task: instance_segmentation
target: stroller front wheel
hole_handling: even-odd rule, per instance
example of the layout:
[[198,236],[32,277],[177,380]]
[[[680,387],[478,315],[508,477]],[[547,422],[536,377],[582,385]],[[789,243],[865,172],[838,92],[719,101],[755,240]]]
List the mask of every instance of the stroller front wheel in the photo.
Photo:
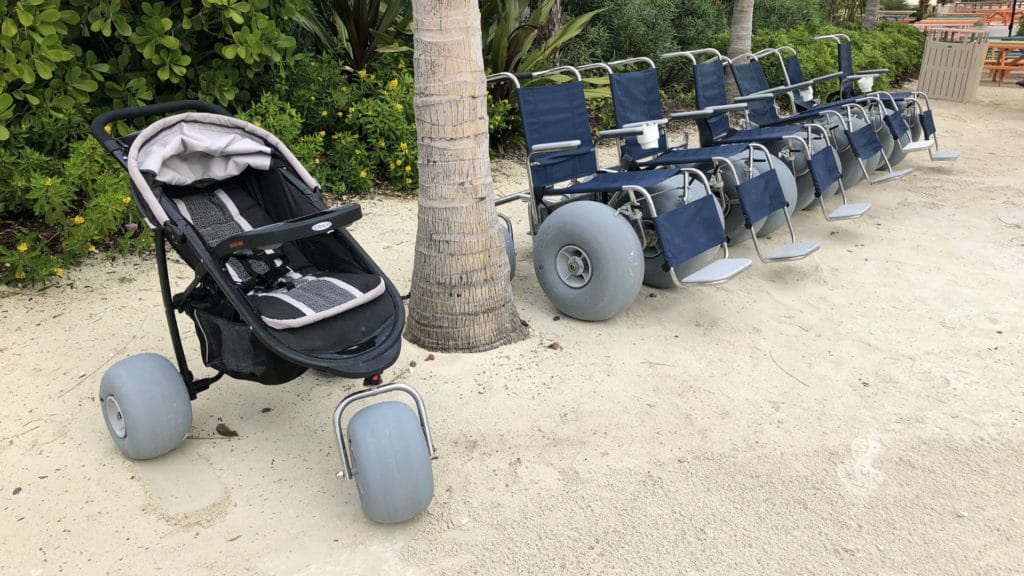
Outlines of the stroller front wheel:
[[141,460],[156,458],[177,448],[191,431],[192,413],[188,391],[180,374],[168,359],[158,354],[147,353],[132,356],[118,362],[108,369],[101,380],[99,397],[103,416],[110,436],[121,452],[130,459]]
[[426,509],[433,497],[434,487],[430,450],[418,417],[405,403],[394,401],[387,401],[367,406],[356,413],[349,422],[348,433],[354,476],[364,514],[372,521],[384,524],[398,523],[411,519]]

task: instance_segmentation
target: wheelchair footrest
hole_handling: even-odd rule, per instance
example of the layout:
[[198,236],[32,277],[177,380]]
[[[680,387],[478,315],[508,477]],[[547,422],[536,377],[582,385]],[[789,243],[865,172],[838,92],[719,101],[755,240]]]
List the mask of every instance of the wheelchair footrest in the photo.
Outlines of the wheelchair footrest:
[[751,267],[752,261],[745,258],[729,258],[727,259],[719,259],[680,280],[680,284],[719,284],[727,281]]
[[795,242],[786,245],[778,249],[765,258],[765,262],[777,262],[790,261],[802,259],[817,251],[820,247],[820,243],[816,242]]
[[855,203],[853,204],[845,204],[835,210],[828,216],[828,220],[838,220],[853,219],[861,217],[869,211],[872,206],[868,203]]
[[910,174],[913,170],[910,168],[893,171],[885,174],[869,182],[873,185],[900,179]]
[[931,159],[934,161],[952,161],[957,160],[960,155],[959,151],[949,150],[944,151],[936,151],[931,154]]
[[934,143],[930,140],[925,140],[921,141],[912,142],[901,146],[904,153],[909,153],[927,150],[931,148]]

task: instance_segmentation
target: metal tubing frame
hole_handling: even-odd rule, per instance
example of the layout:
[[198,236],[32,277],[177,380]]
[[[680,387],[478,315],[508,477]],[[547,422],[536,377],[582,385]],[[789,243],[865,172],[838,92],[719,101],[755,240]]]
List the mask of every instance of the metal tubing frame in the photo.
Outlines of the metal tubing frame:
[[350,394],[341,400],[335,410],[333,417],[333,423],[341,455],[342,469],[336,476],[340,478],[353,479],[352,465],[345,442],[344,435],[342,431],[341,420],[344,410],[354,402],[382,394],[399,391],[404,392],[412,398],[416,406],[421,429],[425,438],[431,458],[436,457],[436,449],[432,441],[425,406],[421,397],[417,391],[408,385],[400,383],[392,383],[365,390],[361,390]]

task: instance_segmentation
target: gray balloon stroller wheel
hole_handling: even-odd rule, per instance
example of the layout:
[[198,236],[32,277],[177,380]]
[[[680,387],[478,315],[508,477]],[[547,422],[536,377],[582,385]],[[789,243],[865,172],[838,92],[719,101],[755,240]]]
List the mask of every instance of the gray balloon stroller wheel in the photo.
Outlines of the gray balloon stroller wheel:
[[349,422],[348,431],[354,477],[360,497],[362,509],[367,518],[377,523],[390,524],[409,520],[425,510],[432,500],[434,489],[430,451],[418,418],[411,408],[401,402],[389,401],[368,406],[358,411]]
[[125,438],[126,434],[126,427],[121,409],[115,397],[112,395],[107,397],[104,401],[105,418],[110,427],[110,432],[119,438]]
[[122,453],[130,459],[141,460],[156,458],[179,447],[191,430],[192,420],[191,400],[181,375],[170,361],[161,355],[147,353],[132,356],[118,362],[106,371],[101,381],[99,398],[105,423],[112,439]]

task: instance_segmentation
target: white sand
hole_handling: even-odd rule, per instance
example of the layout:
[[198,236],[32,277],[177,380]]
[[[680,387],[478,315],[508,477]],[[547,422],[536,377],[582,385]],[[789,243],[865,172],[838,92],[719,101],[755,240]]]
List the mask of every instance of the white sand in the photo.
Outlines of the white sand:
[[[171,356],[152,259],[95,259],[46,291],[0,291],[0,511],[0,574],[483,574],[1024,574],[1024,282],[1024,89],[983,85],[970,105],[934,101],[943,146],[963,152],[958,163],[932,163],[921,153],[903,162],[916,172],[900,183],[852,189],[851,200],[873,202],[873,211],[861,221],[828,224],[815,212],[795,216],[800,238],[820,240],[823,248],[806,262],[756,267],[725,286],[677,291],[644,290],[631,309],[599,325],[560,319],[535,282],[522,204],[506,207],[516,221],[519,272],[513,282],[519,312],[532,328],[527,341],[480,355],[428,355],[407,343],[397,364],[384,375],[416,386],[426,397],[440,456],[435,462],[436,496],[426,514],[400,526],[376,526],[362,518],[354,483],[334,479],[340,463],[329,418],[337,401],[360,383],[312,373],[279,388],[225,379],[194,402],[194,432],[180,450],[153,462],[125,461],[108,438],[96,399],[100,375],[117,359],[148,350]],[[363,201],[365,217],[353,231],[405,293],[411,276],[416,203],[391,199]],[[524,169],[507,161],[494,164],[502,193],[523,188]],[[200,373],[195,332],[184,319],[185,344]],[[240,433],[237,438],[219,438],[213,429],[221,420]],[[179,281],[189,278],[186,266],[172,268]],[[754,257],[748,242],[734,253]]]

